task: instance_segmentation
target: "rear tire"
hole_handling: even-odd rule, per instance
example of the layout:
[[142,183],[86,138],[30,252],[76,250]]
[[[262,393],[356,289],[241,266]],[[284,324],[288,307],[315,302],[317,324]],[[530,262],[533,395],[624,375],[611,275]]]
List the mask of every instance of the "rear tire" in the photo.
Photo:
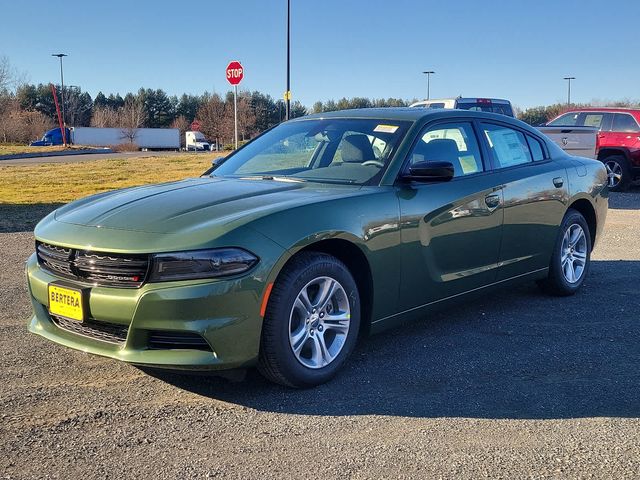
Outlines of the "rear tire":
[[562,222],[552,256],[547,278],[539,281],[538,285],[547,293],[558,296],[566,296],[575,294],[581,287],[588,273],[590,263],[591,245],[591,237],[588,224],[582,214],[576,210],[569,208]]
[[338,372],[355,346],[360,324],[360,299],[356,283],[346,266],[334,256],[317,252],[303,252],[294,257],[279,275],[270,295],[263,323],[258,369],[267,379],[280,384],[296,388],[307,388],[327,382]]
[[607,169],[609,190],[612,191],[626,191],[631,183],[631,171],[628,160],[623,155],[614,155],[601,159]]

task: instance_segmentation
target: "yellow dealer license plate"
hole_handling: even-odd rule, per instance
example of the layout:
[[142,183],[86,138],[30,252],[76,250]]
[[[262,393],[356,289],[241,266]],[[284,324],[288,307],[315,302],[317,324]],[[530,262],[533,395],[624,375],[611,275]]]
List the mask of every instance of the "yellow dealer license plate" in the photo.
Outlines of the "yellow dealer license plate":
[[79,321],[84,321],[84,316],[83,296],[81,290],[69,288],[54,284],[48,284],[49,311],[52,314]]

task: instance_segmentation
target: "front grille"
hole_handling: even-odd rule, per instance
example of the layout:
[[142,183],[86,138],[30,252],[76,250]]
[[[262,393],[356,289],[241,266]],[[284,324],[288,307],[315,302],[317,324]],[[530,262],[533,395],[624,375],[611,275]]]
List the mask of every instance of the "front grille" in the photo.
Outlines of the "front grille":
[[96,285],[136,288],[141,286],[145,281],[149,268],[149,256],[98,252],[65,248],[44,243],[36,242],[37,259],[41,267],[56,275],[86,282]]
[[62,329],[72,333],[97,340],[114,344],[121,345],[126,341],[128,330],[127,326],[89,320],[82,322],[71,320],[55,315],[51,315],[51,319],[56,326]]
[[190,332],[174,331],[167,331],[156,330],[152,331],[149,331],[148,342],[149,349],[167,350],[165,349],[190,349],[211,351],[211,348],[205,339],[199,334]]

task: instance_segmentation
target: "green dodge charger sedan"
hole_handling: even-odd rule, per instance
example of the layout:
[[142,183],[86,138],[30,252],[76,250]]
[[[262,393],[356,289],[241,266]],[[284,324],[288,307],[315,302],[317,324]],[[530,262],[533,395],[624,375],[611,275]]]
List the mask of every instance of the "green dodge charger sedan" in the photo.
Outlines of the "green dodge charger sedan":
[[359,334],[379,331],[407,320],[427,317],[431,311],[517,282],[536,281],[549,294],[570,295],[579,289],[588,273],[591,251],[603,228],[608,204],[607,175],[601,162],[567,155],[538,131],[517,120],[499,115],[469,111],[396,108],[351,110],[319,114],[288,121],[268,131],[219,162],[199,178],[101,193],[63,206],[44,218],[35,228],[35,253],[27,260],[27,279],[34,311],[28,330],[67,347],[140,365],[189,370],[220,370],[256,366],[268,379],[293,387],[308,387],[327,381],[338,371],[354,348]]

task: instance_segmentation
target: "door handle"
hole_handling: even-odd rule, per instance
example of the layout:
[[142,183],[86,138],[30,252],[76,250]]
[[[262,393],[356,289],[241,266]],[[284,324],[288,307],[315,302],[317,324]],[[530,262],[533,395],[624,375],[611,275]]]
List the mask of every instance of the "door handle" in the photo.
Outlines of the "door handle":
[[562,177],[556,177],[553,179],[553,183],[555,187],[559,188],[563,186],[564,182],[564,181]]
[[490,211],[494,210],[500,205],[501,199],[499,195],[490,195],[486,197],[485,198],[485,202]]

